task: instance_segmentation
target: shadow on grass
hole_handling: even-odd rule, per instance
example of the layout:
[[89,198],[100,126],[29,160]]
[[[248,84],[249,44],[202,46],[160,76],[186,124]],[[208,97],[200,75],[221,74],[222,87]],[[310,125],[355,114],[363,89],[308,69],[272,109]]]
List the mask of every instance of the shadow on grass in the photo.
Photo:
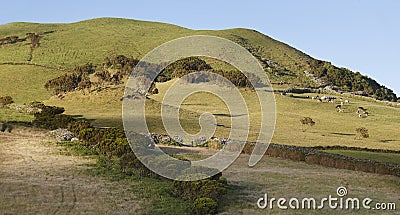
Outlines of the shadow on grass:
[[355,136],[355,134],[344,133],[336,132],[332,132],[334,133],[330,133],[334,135],[347,136]]
[[238,117],[247,115],[249,114],[239,114],[235,115],[229,114],[213,114],[214,116],[229,117]]
[[255,196],[253,192],[256,190],[261,190],[263,186],[263,185],[256,183],[251,182],[249,181],[245,181],[247,182],[229,183],[226,194],[222,197],[221,202],[219,207],[219,211],[228,211],[234,209],[234,210],[251,209],[255,207],[255,203],[256,203],[258,199],[259,198]]
[[380,140],[380,142],[384,143],[388,143],[393,142],[400,141],[400,140],[392,140],[388,139],[390,140]]

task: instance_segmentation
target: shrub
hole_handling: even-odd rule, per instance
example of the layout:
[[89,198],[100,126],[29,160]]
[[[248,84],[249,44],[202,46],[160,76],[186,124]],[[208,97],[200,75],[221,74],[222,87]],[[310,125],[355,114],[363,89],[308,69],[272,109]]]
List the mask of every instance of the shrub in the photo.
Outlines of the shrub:
[[0,97],[0,104],[4,105],[3,106],[14,103],[14,102],[11,96],[2,96],[4,97]]
[[368,129],[367,129],[363,127],[359,127],[361,128],[357,128],[356,131],[356,139],[365,138],[369,138],[369,136]]
[[27,37],[31,42],[31,48],[35,48],[39,47],[40,35],[36,33],[27,33],[26,35],[26,39]]
[[115,128],[96,128],[88,127],[90,128],[86,128],[79,131],[78,138],[86,142],[90,145],[97,145],[103,141],[109,139],[107,140],[113,141],[117,139],[118,138],[125,138],[125,135],[123,130]]
[[135,175],[143,177],[147,177],[158,178],[159,176],[150,170],[145,166],[143,164],[135,155],[132,151],[122,155],[119,160],[119,162],[120,170],[126,174],[131,175]]
[[65,74],[61,76],[50,80],[45,84],[45,88],[50,91],[54,94],[58,94],[63,93],[74,91],[76,89],[80,89],[89,88],[91,87],[91,83],[89,78],[88,75],[93,73],[94,71],[94,66],[91,64],[86,64],[81,66],[77,66],[74,70],[74,72]]
[[67,128],[68,124],[77,121],[72,117],[73,116],[61,114],[64,112],[64,108],[52,106],[46,106],[42,104],[36,106],[40,106],[42,111],[34,114],[35,119],[32,121],[33,125],[39,127],[49,129]]
[[218,205],[216,201],[210,198],[197,198],[194,202],[193,204],[192,211],[193,214],[196,215],[216,214],[217,212]]
[[131,149],[127,140],[126,139],[126,138],[106,139],[105,140],[103,136],[103,139],[98,145],[99,152],[108,156],[115,156],[120,157],[127,153],[131,152]]
[[217,201],[222,197],[222,195],[226,193],[226,185],[227,187],[226,179],[222,178],[215,180],[209,179],[205,179],[197,181],[173,181],[174,192],[177,196],[185,200],[193,201],[198,198],[210,198]]
[[119,55],[111,57],[106,57],[104,60],[103,66],[107,68],[112,67],[112,68],[120,70],[122,75],[126,75],[130,73],[132,71],[139,61],[139,60],[132,58],[125,57],[124,55]]
[[77,120],[79,121],[72,122],[68,124],[67,129],[71,132],[78,136],[80,131],[88,128],[92,128],[92,126],[89,122],[82,120]]
[[315,123],[312,118],[308,117],[304,117],[304,118],[300,120],[301,123],[303,127],[303,132],[307,130],[307,129],[308,128],[303,126],[307,126],[311,127],[315,125]]

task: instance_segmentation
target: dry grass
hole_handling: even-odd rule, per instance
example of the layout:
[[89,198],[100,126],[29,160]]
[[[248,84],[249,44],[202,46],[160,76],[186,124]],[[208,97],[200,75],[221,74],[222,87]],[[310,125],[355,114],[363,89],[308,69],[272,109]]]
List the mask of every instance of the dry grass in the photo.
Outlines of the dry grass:
[[[345,105],[345,113],[338,113],[334,107],[338,104],[326,103],[319,103],[308,98],[299,98],[307,96],[311,98],[314,94],[300,95],[296,97],[289,97],[276,94],[277,114],[277,123],[273,139],[274,143],[304,146],[330,146],[335,145],[400,150],[400,134],[397,130],[400,122],[400,109],[386,106],[379,103],[344,97],[352,102]],[[67,94],[63,100],[53,97],[45,102],[46,104],[66,107],[66,114],[81,115],[88,119],[94,119],[94,124],[106,126],[122,126],[121,120],[122,112],[120,99],[124,93],[122,86],[114,90],[110,89],[84,96],[80,91]],[[218,124],[215,136],[224,137],[229,137],[231,118],[225,103],[215,96],[208,93],[196,93],[186,98],[181,106],[180,117],[182,126],[188,133],[197,133],[200,129],[198,118],[202,112],[210,112],[215,114]],[[165,133],[160,114],[162,100],[165,92],[171,85],[173,81],[157,84],[160,94],[152,95],[146,104],[146,114],[150,130],[159,133]],[[247,102],[250,114],[251,126],[249,137],[249,141],[255,141],[259,130],[261,115],[257,97],[253,91],[241,89],[241,93]],[[317,124],[304,133],[299,120],[304,117],[311,117]],[[356,128],[365,126],[369,131],[370,139],[355,140]],[[359,118],[355,112],[359,106],[367,108],[371,115],[366,118]]]
[[1,180],[0,209],[0,214],[45,214],[52,213],[56,214],[81,213],[103,214],[108,213],[135,213],[140,211],[143,201],[137,198],[136,194],[129,191],[125,185],[99,178],[91,177],[84,173],[90,167],[87,165],[93,165],[95,160],[81,157],[71,156],[64,156],[59,153],[62,148],[49,145],[47,141],[55,141],[47,136],[44,131],[31,128],[18,128],[10,134],[0,133],[0,176]]

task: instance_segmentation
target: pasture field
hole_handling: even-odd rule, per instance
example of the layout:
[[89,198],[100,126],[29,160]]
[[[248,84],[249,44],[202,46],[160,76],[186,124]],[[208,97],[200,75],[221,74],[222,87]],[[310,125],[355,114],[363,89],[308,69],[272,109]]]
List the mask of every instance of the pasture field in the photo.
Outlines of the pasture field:
[[7,95],[12,97],[15,103],[21,104],[25,103],[29,103],[35,101],[42,101],[47,99],[51,97],[51,94],[46,90],[44,86],[47,81],[51,79],[59,76],[65,73],[64,72],[56,70],[40,67],[28,65],[0,65],[0,96],[5,96]]
[[[338,113],[335,108],[336,104],[326,102],[320,103],[309,98],[317,94],[303,94],[292,97],[275,94],[277,115],[276,127],[273,139],[274,143],[302,146],[331,146],[335,145],[382,149],[400,150],[400,134],[397,129],[400,122],[400,109],[386,106],[379,103],[351,97],[343,97],[350,100],[350,104],[345,104],[345,113]],[[93,119],[95,124],[103,126],[122,126],[121,119],[122,112],[120,99],[124,93],[122,88],[108,89],[88,95],[83,95],[80,91],[67,94],[63,100],[52,96],[45,104],[66,107],[66,114],[81,115],[88,119]],[[230,119],[228,110],[224,102],[217,97],[207,93],[196,93],[188,97],[181,106],[182,111],[180,113],[182,127],[190,133],[197,133],[200,128],[198,121],[200,114],[206,111],[215,114],[218,124],[215,137],[228,137],[230,129]],[[150,96],[146,106],[147,119],[150,130],[159,133],[164,133],[160,112],[162,99],[165,92],[174,81],[158,83],[159,94]],[[257,136],[260,123],[260,111],[255,93],[249,90],[241,89],[242,94],[246,101],[250,112],[251,127],[249,141],[255,141]],[[366,127],[369,131],[370,137],[366,139],[356,139],[356,130],[360,127]],[[308,128],[302,126],[299,120],[305,117],[310,117],[316,122],[315,126]],[[369,117],[359,118],[356,112],[359,106],[366,108],[370,113]]]
[[22,113],[16,110],[8,109],[4,108],[0,108],[0,121],[3,122],[12,122],[10,121],[17,122],[21,122],[25,123],[30,122],[35,118],[33,117],[35,116],[24,113]]
[[[258,199],[263,197],[266,192],[269,198],[315,198],[317,201],[329,195],[336,196],[336,189],[341,186],[347,187],[348,193],[347,197],[363,199],[368,197],[372,199],[374,203],[396,203],[400,200],[398,194],[400,187],[398,177],[372,174],[361,172],[357,172],[357,174],[353,171],[331,168],[278,158],[264,156],[260,162],[255,166],[251,168],[247,166],[250,155],[245,154],[241,154],[237,160],[229,167],[223,171],[223,176],[226,177],[230,184],[226,195],[224,196],[220,210],[222,214],[335,214],[339,213],[350,214],[392,214],[397,211],[357,210],[330,210],[327,205],[323,210],[292,210],[294,209],[280,210],[275,204],[272,210],[268,208],[264,209],[259,209],[256,204]],[[211,155],[213,151],[198,149],[200,151],[187,150],[183,147],[178,147],[174,152],[175,154],[190,160],[196,160],[203,159]]]
[[394,163],[400,164],[400,154],[396,153],[389,153],[371,152],[365,151],[345,150],[323,150],[326,152],[330,153],[339,154],[351,157],[362,159],[366,159],[373,160],[381,162],[385,162]]

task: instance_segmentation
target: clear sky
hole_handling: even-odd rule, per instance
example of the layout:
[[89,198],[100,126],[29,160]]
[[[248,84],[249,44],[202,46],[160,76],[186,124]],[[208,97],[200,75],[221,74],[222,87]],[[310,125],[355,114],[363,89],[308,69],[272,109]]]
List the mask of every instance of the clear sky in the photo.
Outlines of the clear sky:
[[41,0],[30,1],[20,0],[18,1],[5,1],[1,3],[0,14],[0,24],[19,21],[34,22],[71,22],[100,17],[119,17],[170,23],[193,29],[222,29],[240,27],[255,29],[276,39],[286,43],[316,58],[329,61],[338,66],[342,66],[369,76],[392,89],[400,96],[400,68],[398,64],[400,60],[400,1],[394,0],[324,0],[314,0],[240,1],[199,0],[195,1],[123,1],[103,0],[95,1],[91,0],[69,1]]

